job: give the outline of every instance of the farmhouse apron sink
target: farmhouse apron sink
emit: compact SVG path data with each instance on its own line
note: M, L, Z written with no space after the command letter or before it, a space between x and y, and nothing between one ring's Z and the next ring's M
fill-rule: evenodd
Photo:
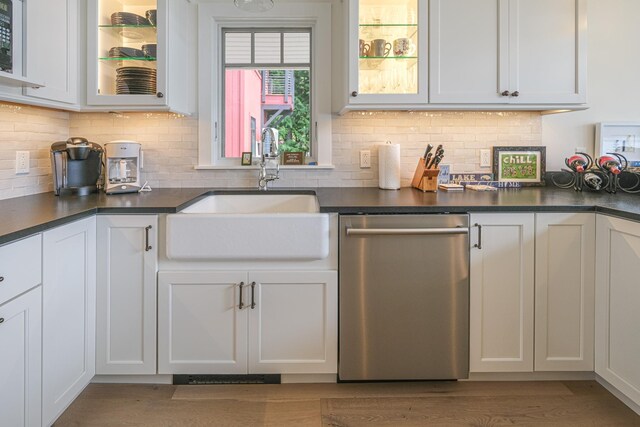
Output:
M203 199L175 214L167 215L167 257L171 259L212 260L314 260L326 258L329 253L329 214L319 213L319 205L315 194L286 193L268 192L259 194L251 193L213 194Z

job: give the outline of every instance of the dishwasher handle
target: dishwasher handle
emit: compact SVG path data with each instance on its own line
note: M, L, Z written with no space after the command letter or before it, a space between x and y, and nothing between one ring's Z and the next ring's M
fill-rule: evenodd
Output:
M470 230L466 227L460 226L459 227L439 228L347 228L346 231L347 236L381 235L449 235L468 234Z

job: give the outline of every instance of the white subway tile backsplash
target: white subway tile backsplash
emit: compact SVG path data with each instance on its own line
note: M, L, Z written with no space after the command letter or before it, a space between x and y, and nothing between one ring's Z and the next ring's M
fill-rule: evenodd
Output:
M0 103L0 199L53 190L48 149L53 142L66 139L70 136L83 136L99 144L119 139L133 140L141 143L145 152L143 178L153 187L253 187L257 185L257 170L196 170L198 126L197 119L168 113L72 113ZM445 163L451 165L451 172L488 172L487 168L479 168L479 150L497 145L541 145L541 115L534 112L352 112L342 116L335 116L333 122L333 160L335 170L281 170L281 179L273 184L278 187L355 186L377 186L378 156L376 146L390 141L401 145L402 185L409 186L418 157L422 155L427 144L443 144L446 151ZM15 175L15 150L30 150L31 170L29 175ZM372 168L359 169L359 152L364 149L372 150Z

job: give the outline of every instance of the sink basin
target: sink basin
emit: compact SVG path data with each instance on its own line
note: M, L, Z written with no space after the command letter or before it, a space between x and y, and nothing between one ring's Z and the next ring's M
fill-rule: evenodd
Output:
M211 195L196 203L182 210L181 213L208 213L231 214L287 213L319 213L319 207L317 199L315 195L307 194L278 194L266 193L264 194L227 194Z
M254 194L238 193L236 194L218 194L209 196L184 209L180 213L167 215L167 257L171 259L194 260L264 261L273 260L297 260L301 261L324 259L329 255L329 214L319 213L319 206L316 196L311 194L279 193L266 193Z

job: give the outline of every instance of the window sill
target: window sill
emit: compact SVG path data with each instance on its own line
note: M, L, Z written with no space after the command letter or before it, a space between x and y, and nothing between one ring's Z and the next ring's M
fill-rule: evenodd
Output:
M260 168L256 165L246 166L210 165L197 165L193 167L196 170L257 170ZM307 171L312 170L330 170L335 169L335 165L280 165L280 170L303 170ZM269 169L275 169L270 167Z

